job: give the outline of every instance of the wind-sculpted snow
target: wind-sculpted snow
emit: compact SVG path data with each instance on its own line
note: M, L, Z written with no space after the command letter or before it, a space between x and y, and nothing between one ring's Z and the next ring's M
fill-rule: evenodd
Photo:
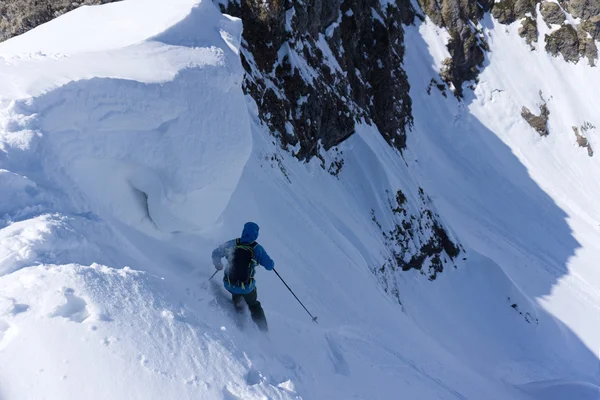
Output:
M248 116L236 112L245 109L245 100L240 88L242 68L235 52L235 38L240 35L239 23L223 16L211 5L202 3L194 8L181 23L137 46L99 52L92 45L90 54L79 53L52 60L28 59L17 61L22 54L7 59L0 69L19 80L1 80L2 95L17 98L49 92L38 97L11 101L5 111L2 136L5 150L18 148L18 157L12 152L6 152L6 165L13 174L28 176L33 165L39 162L37 173L52 181L59 181L76 205L82 196L89 204L82 207L133 225L150 224L164 232L199 229L213 222L225 206L251 150ZM192 43L184 36L190 23L207 26L203 43ZM30 32L28 45L35 46L35 32ZM220 37L231 27L227 42ZM9 40L0 49L13 49ZM48 45L41 41L40 49ZM114 23L112 18L104 23Z
M61 54L70 55L81 53L110 50L139 44L149 38L159 34L179 23L190 15L190 10L199 1L191 0L173 0L167 3L157 0L128 0L105 5L101 7L82 7L61 16L59 20L53 20L38 27L34 31L30 31L1 44L2 52L27 54L28 53ZM144 6L144 19L136 18L136 13Z
M84 398L88 399L119 398L190 398L201 393L204 398L219 398L228 392L241 398L256 398L260 395L284 399L292 398L294 370L273 359L267 369L261 369L262 375L275 370L279 375L262 377L251 383L247 382L246 371L261 360L242 357L229 334L215 329L223 320L208 301L194 289L183 295L188 303L203 305L192 312L181 304L176 292L161 278L125 268L117 270L96 264L87 267L72 264L60 266L52 265L27 268L1 279L3 291L0 297L0 345L3 360L0 371L3 377L2 394L7 399L28 397L31 377L36 376L36 386L52 388L47 398ZM21 308L29 307L15 318L13 298L19 298Z
M597 390L594 328L598 326L595 288L600 286L592 267L598 248L594 194L578 187L585 178L593 189L598 183L587 174L596 161L579 148L550 147L517 114L501 114L494 100L511 110L532 107L538 92L518 97L516 72L496 94L503 72L487 67L479 94L466 105L441 96L430 84L443 55L445 34L426 24L407 30L407 66L415 111L415 131L403 156L391 148L374 126L358 121L355 134L334 148L303 164L282 149L260 120L256 103L242 93L243 70L239 58L240 20L222 15L211 2L131 1L82 10L0 45L0 396L1 400L42 399L400 399L529 399L562 392L575 399ZM315 325L275 275L259 268L257 278L258 295L269 321L269 334L259 333L247 312L237 315L217 273L211 281L210 251L218 244L237 236L248 219L262 226L259 241L274 259L277 270L318 320ZM69 37L88 22L104 41ZM549 101L549 134L546 141L558 137L555 102ZM582 106L575 125L584 126L591 108ZM143 13L150 13L143 30L135 30ZM508 51L499 38L495 55ZM561 184L578 196L560 193ZM335 166L333 175L322 166Z

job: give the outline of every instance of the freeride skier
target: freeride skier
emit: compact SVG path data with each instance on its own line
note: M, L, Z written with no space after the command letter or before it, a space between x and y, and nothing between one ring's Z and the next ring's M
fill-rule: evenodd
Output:
M226 257L228 261L228 266L225 270L223 280L225 289L231 293L233 302L237 311L242 312L244 300L248 306L253 320L261 331L267 331L268 327L264 312L260 303L257 299L257 293L254 275L256 266L260 264L267 270L274 270L274 263L262 246L256 242L260 228L255 222L247 222L244 226L241 237L227 242L216 248L212 253L213 264L217 270L223 270L222 258Z

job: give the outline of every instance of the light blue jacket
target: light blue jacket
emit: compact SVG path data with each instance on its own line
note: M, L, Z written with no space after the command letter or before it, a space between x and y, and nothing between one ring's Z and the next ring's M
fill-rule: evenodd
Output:
M236 238L225 243L213 250L212 255L213 264L219 264L222 258L226 256L229 260L236 243ZM259 243L254 248L254 261L258 264L262 265L266 270L274 270L274 263L264 248ZM259 231L259 227L256 223L248 222L244 226L240 241L241 243L250 244L257 240ZM243 287L237 286L229 282L227 278L227 269L224 274L224 286L230 293L237 294L247 294L252 292L255 288L255 279L251 279L250 283ZM250 275L254 278L255 270L254 266Z

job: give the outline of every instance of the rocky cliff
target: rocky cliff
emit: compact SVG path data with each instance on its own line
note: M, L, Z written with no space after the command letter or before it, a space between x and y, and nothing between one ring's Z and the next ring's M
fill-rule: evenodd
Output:
M297 2L243 0L222 5L223 11L241 18L244 22L244 48L242 60L247 72L244 88L258 104L260 116L285 148L292 148L299 159L306 159L318 155L321 148L328 150L353 134L356 121L363 120L375 124L389 144L399 149L405 148L406 134L412 122L408 80L403 69L404 41L403 24L412 23L416 13L408 0L387 3L383 4L377 0L325 1Z
M550 33L544 35L545 49L554 56L561 54L567 61L577 63L583 57L587 58L590 65L594 65L598 57L598 51L595 41L599 40L600 30L600 0L569 0L558 2L545 1L539 2L531 0L503 0L493 5L492 14L500 23L509 24L517 21L521 24L520 33L530 45L538 41L539 33L537 23L538 11L546 25L551 29Z

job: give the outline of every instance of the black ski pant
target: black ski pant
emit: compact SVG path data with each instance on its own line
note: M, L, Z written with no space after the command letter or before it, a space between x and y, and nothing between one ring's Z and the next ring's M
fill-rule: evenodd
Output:
M233 302L237 311L242 313L243 309L243 301L245 301L250 311L253 320L261 331L267 331L268 327L264 311L260 303L257 299L257 292L256 287L253 291L247 294L232 294Z

